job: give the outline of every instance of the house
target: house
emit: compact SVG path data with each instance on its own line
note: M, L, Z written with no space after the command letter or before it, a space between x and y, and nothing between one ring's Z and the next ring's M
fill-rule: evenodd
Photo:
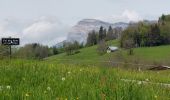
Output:
M118 50L118 47L113 46L109 46L107 49L107 53L110 53Z

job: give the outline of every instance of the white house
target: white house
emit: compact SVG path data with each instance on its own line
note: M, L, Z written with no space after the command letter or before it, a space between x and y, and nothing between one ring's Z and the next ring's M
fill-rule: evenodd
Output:
M118 47L113 46L109 46L107 49L107 53L110 53L118 50Z

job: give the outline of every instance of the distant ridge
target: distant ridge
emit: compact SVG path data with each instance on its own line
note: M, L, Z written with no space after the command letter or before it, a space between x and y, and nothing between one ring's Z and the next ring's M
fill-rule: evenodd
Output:
M86 43L87 37L89 32L93 30L94 30L98 31L101 26L102 26L107 29L110 27L108 26L112 26L112 28L121 27L119 28L126 29L124 28L128 27L128 23L120 22L112 24L114 23L110 23L106 22L100 20L94 19L84 19L80 21L74 26L73 26L67 36L67 41L69 42L78 41L80 43Z

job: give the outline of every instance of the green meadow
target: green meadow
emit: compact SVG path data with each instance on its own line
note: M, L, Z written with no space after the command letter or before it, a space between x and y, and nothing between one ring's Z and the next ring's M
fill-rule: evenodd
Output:
M107 67L101 67L81 65L69 64L59 64L56 62L51 63L47 61L21 60L4 60L0 62L0 99L3 100L170 100L170 87L158 84L154 84L155 82L164 83L170 83L170 76L169 71L151 72L153 71L143 71L125 70L117 68ZM121 79L138 80L135 82L130 82L132 81L126 82ZM152 83L143 83L140 81L146 81Z
M54 56L47 58L48 61L57 61L67 63L76 63L87 64L91 64L96 65L96 63L99 63L105 61L110 61L111 58L111 61L118 61L117 58L122 58L118 60L120 61L118 62L127 62L132 63L137 62L140 64L153 65L157 64L156 65L162 64L160 65L170 65L170 45L163 45L165 46L147 47L135 48L133 49L134 53L133 55L129 56L127 52L129 51L122 49L120 49L117 51L116 52L103 55L100 55L96 52L97 46L95 46L84 48L80 50L80 53L68 56L64 53ZM109 41L107 44L110 46L119 46L119 41L115 40L117 41Z
M170 61L168 61L170 57L170 46L169 45L165 46L154 47L144 48L134 48L134 55L131 56L127 55L127 51L122 49L113 53L102 55L102 56L97 54L96 51L97 46L90 47L81 49L79 53L74 55L68 56L65 53L50 57L43 60L25 60L21 59L3 60L0 61L0 100L170 100L170 70L161 71L139 70L128 68L124 68L127 67L131 67L131 65L127 65L123 68L119 67L115 67L114 65L110 66L99 62L110 60L108 59L113 57L112 61L117 61L117 58L121 58L125 60L133 63L133 58L134 60L139 59L138 63L147 64L152 64L156 63L159 64L163 63L168 65ZM111 41L107 43L118 47L118 41ZM144 67L143 65L139 67ZM164 63L161 61L165 61Z

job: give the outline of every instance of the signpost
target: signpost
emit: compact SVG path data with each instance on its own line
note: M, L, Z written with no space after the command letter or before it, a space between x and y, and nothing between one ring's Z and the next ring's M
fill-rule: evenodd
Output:
M4 45L8 45L9 46L10 58L11 58L12 51L11 50L11 46L14 45L19 45L20 43L20 39L18 38L13 38L9 37L11 38L2 38L2 42L1 40L3 46Z

